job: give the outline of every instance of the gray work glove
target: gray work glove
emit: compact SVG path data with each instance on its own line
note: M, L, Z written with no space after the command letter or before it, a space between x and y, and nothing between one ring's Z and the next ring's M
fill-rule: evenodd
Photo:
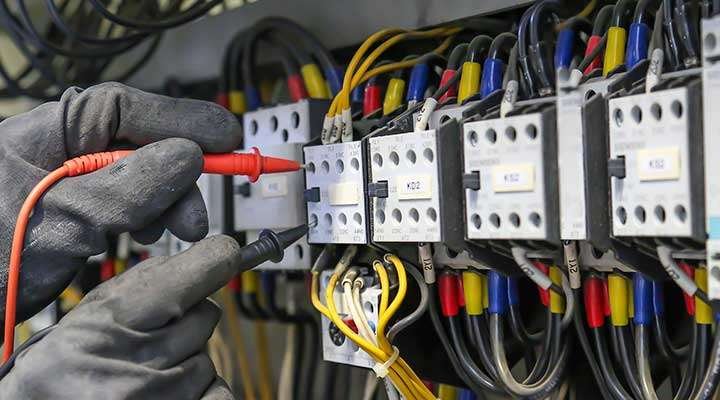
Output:
M17 354L14 367L0 382L0 400L56 400L103 400L126 399L221 400L234 398L225 384L217 375L204 347L220 317L220 311L207 297L227 283L240 269L239 245L229 236L215 236L203 240L177 256L152 258L95 288L46 336Z
M37 206L29 223L22 260L18 305L18 321L28 318L48 304L68 285L89 256L104 252L107 248L106 235L130 232L136 240L146 244L157 240L166 227L182 240L196 241L206 236L208 227L206 209L195 183L202 170L202 152L222 152L235 150L241 139L241 128L235 117L226 110L212 103L153 95L115 83L106 83L83 90L76 88L68 89L59 101L45 104L27 113L12 117L0 123L0 325L4 317L8 264L11 240L17 216L24 199L37 182L68 159L85 154L104 151L117 140L145 146L113 165L84 176L67 178L51 188Z

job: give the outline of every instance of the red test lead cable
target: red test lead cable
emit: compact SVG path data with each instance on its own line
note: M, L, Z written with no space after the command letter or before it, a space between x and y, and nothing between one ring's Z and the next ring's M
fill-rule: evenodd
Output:
M64 178L88 174L111 164L129 155L133 151L112 151L85 155L66 161L63 165L46 176L34 187L25 200L18 215L13 236L8 272L8 279L4 326L4 340L3 363L9 359L14 349L14 337L18 291L22 252L28 223L35 205L46 191L53 185ZM254 183L263 173L273 173L297 171L301 168L300 164L292 160L262 156L257 148L253 148L253 152L249 154L228 153L218 154L204 154L203 173L227 175L245 175Z

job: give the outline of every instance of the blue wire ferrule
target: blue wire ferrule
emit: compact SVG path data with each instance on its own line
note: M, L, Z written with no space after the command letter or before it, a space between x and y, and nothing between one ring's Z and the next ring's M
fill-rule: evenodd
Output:
M255 87L251 86L245 86L244 91L247 103L247 107L249 111L254 111L261 107L262 104L259 93Z
M488 285L489 305L488 309L490 313L502 315L506 313L508 305L508 297L507 278L495 271L490 271L488 275Z
M344 73L344 68L337 66L333 69L325 69L324 72L327 81L331 91L334 96L341 90Z
M652 322L651 313L653 309L653 299L652 282L640 273L635 273L633 277L634 314L633 321L636 325L646 325Z
M473 392L471 390L467 389L462 389L459 394L458 399L459 400L477 400L477 398Z
M628 71L641 61L647 58L648 54L648 47L650 32L649 27L643 23L632 23L629 30L626 48L625 63Z
M484 62L481 80L481 96L484 98L502 87L504 63L501 59L495 58L487 58Z
M652 289L653 309L654 315L658 316L662 316L664 313L664 289L663 282L652 281Z
M570 67L573 57L573 53L575 40L575 32L571 29L567 28L560 31L558 35L556 43L554 60L556 69L564 68L567 69Z
M365 90L366 82L364 82L359 85L355 87L351 93L351 103L358 103L362 104L364 100L364 92Z
M275 290L276 285L275 284L274 273L269 271L262 271L260 274L260 282L264 293L266 297L274 296Z
M411 70L406 97L406 101L421 101L425 98L425 94L428 84L430 72L430 66L426 63L418 63Z
M507 284L508 306L515 306L519 304L519 293L517 281L517 278L511 277L507 277Z

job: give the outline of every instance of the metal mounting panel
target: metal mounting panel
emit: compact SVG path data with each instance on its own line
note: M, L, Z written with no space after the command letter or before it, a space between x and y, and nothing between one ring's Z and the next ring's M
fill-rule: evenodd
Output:
M423 131L369 138L370 182L388 181L388 198L371 197L372 213L372 240L376 242L442 242L440 212L440 190L437 157L436 130Z
M558 237L556 136L555 129L554 111L541 112L467 123L463 125L464 151L464 174L478 173L480 178L480 190L465 189L466 230L468 239L516 239L556 241Z
M368 243L367 222L367 206L365 194L365 161L360 141L327 145L309 146L304 148L305 162L307 166L305 173L305 185L306 189L319 188L319 202L307 202L307 213L309 222L317 221L317 225L310 229L308 236L309 242L315 244L333 243L342 244L364 244Z
M323 353L323 360L367 368L371 368L375 363L374 359L366 353L350 340L346 337L332 324L328 318L322 316L321 321ZM379 300L381 292L378 287L370 287L362 290L361 295L362 304L369 323L371 327L377 327L378 321L378 316ZM346 310L341 290L338 285L335 290L335 301L339 315L343 317L350 315ZM324 271L321 275L321 297L324 297L325 290L330 275L333 271Z
M687 86L661 91L611 99L608 107L610 158L625 160L625 178L611 177L611 189L613 233L616 237L684 237L702 240L704 235L704 200L703 196L704 176L702 169L702 129L700 122L701 105Z

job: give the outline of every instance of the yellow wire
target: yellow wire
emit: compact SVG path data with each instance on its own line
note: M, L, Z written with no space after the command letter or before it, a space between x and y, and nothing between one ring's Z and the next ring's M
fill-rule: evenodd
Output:
M389 299L389 280L388 275L386 270L380 261L376 260L373 263L373 268L377 273L379 278L381 289L380 303L379 307L379 311L378 315L383 315L386 311L388 307Z
M444 27L432 29L427 31L407 31L403 29L392 28L377 32L369 37L361 46L353 57L346 71L343 81L343 87L332 102L327 114L329 118L339 114L344 110L349 107L350 101L350 96L352 89L364 80L354 83L357 79L361 79L370 66L376 62L377 60L387 49L401 41L412 38L427 38L452 35L460 31L462 28L451 28ZM398 32L401 32L381 44L367 57L356 72L357 65L370 47L381 38ZM410 63L409 66L415 65Z
M337 274L333 274L328 283L325 295L326 302L329 312L327 316L345 335L348 338L354 342L367 353L376 360L380 362L385 362L389 359L389 355L368 341L361 337L348 327L338 314L334 301L334 291L339 278ZM399 366L395 363L390 366L389 373L390 377L404 397L409 398L415 398L409 391L404 382L404 379L401 379L402 374Z
M555 31L558 32L565 28L567 25L567 23L570 19L579 17L580 18L585 18L589 17L594 10L597 4L597 0L591 0L579 13L574 16L563 21L555 26Z
M404 40L412 38L415 39L430 38L440 36L448 36L459 32L462 28L450 28L442 27L424 31L411 31L398 34L387 40L380 45L365 59L356 72L353 73L351 83L357 79L362 77L365 73L378 59L384 52L394 45ZM341 101L338 105L341 111L350 106L350 94L354 86L358 84L354 84L342 91L342 96Z
M329 117L333 117L336 113L335 113L339 99L343 97L343 92L349 86L356 67L369 48L377 41L383 37L400 32L405 32L405 29L393 28L387 28L389 29L384 29L373 34L365 40L353 56L346 70L343 80L343 85L341 91L337 94L330 107L327 114Z
M389 358L389 354L368 341L362 338L349 328L340 317L337 312L334 300L334 289L339 278L335 273L331 277L325 295L327 307L322 303L318 296L319 280L319 272L312 272L311 287L311 302L316 309L334 323L344 334L378 362L386 362ZM411 379L409 375L416 376L414 373L408 374L405 369L412 371L400 356L397 361L389 367L389 376L406 399L417 398L415 392L419 392L419 396L428 400L434 400L433 396L421 381L417 378ZM411 387L415 391L411 394L405 382L411 382Z
M219 293L224 311L223 315L227 318L227 321L236 354L236 358L238 363L240 376L244 393L244 399L251 400L256 400L254 385L252 377L250 373L250 365L248 357L240 328L240 324L237 307L228 288L222 288Z
M392 346L387 338L385 334L385 329L387 325L399 308L404 300L407 292L407 277L404 265L400 259L396 256L391 254L386 254L385 259L393 264L397 272L398 278L398 290L395 297L387 309L380 317L376 334L378 342L383 350L387 352L392 352ZM403 359L398 359L398 363L405 369L412 378L412 382L422 388L421 390L428 390L409 365ZM372 265L377 269L386 270L382 264L378 262Z
M272 400L272 386L271 369L269 355L269 347L265 323L261 321L253 322L256 339L256 346L258 353L258 368L259 366L258 376L260 381L259 385L260 399L263 400Z

